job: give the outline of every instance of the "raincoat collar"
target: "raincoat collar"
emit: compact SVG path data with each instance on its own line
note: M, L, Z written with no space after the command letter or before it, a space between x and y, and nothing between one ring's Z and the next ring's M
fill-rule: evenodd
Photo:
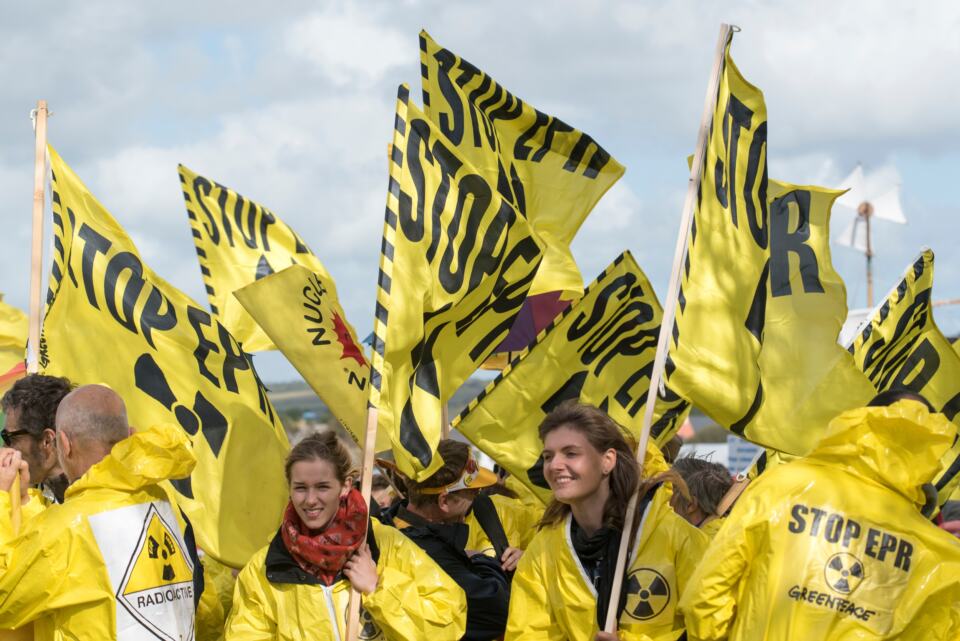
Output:
M941 468L940 459L951 446L957 434L957 428L942 414L929 412L920 402L904 400L886 407L863 407L842 413L832 420L824 435L810 454L809 458L844 467L854 473L890 488L921 507L925 501L921 486L933 480Z
M278 584L323 585L319 579L303 570L298 564L284 544L281 533L279 529L268 547L264 563L264 573L269 583ZM369 546L374 563L379 561L380 551L373 532L373 526L372 521L368 523L366 541ZM345 578L341 572L337 576L333 585Z
M184 478L191 473L196 464L190 441L181 428L163 424L144 429L115 444L108 455L92 467L65 491L65 501L89 489L102 488L131 492L167 480Z

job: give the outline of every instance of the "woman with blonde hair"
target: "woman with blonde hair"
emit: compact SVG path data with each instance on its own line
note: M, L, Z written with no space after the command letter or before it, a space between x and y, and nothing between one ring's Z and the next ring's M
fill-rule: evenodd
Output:
M567 402L554 409L544 420L539 431L543 449L543 473L555 497L544 513L539 530L520 561L513 583L506 641L561 639L584 641L614 639L677 638L684 625L676 606L679 595L707 546L706 537L672 510L669 504L671 488L662 482L668 480L682 487L682 480L670 472L655 446L648 449L645 470L650 476L641 482L634 452L621 427L604 412L590 405ZM600 632L607 611L628 500L639 495L635 537L631 544L618 611L618 636Z
M238 576L233 605L225 630L226 641L344 639L346 631L345 618L351 585L361 593L361 639L416 640L438 641L459 639L465 628L465 599L463 591L415 544L395 529L370 520L368 510L352 481L356 478L348 449L330 432L306 437L292 449L284 466L291 496L280 528L270 544L255 555Z

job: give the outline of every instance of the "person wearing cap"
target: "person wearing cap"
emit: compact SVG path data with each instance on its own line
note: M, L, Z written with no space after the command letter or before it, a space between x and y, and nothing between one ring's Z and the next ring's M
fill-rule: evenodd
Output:
M466 593L467 603L466 633L461 639L472 641L484 641L501 638L506 627L510 595L510 583L508 575L516 566L522 551L507 547L499 561L477 551L465 549L468 537L468 526L463 522L481 489L496 484L497 478L493 472L477 465L466 443L446 439L439 442L438 451L445 464L433 475L419 484L407 479L408 503L398 507L393 518L394 525L424 550Z

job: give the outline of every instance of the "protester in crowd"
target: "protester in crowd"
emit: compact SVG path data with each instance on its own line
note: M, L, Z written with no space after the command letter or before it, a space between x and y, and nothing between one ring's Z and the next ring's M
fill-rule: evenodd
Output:
M467 444L449 439L440 440L437 451L445 464L431 476L420 483L407 479L408 503L400 505L393 516L393 524L424 550L465 592L467 603L466 632L463 639L470 641L487 641L500 638L505 630L508 612L510 591L507 572L514 570L521 551L506 545L499 559L486 556L479 550L466 548L470 529L464 521L478 497L481 488L490 487L498 481L493 472L477 465ZM505 532L491 503L487 513L498 522L494 525L505 538Z
M656 445L649 445L644 465L645 479L641 482L635 455L621 427L604 412L592 406L567 401L546 416L538 431L543 442L544 475L555 497L542 518L541 529L523 555L513 581L506 640L567 639L574 641L633 639L679 634L683 624L675 603L708 543L705 536L669 508L669 487L662 482L669 480L681 486L683 481L668 469ZM632 525L638 528L627 564L619 606L618 635L600 632L608 607L627 504L635 494L639 499L637 517Z
M956 427L915 393L896 391L879 394L867 407L851 410L836 417L808 456L765 471L740 498L703 559L681 601L690 639L772 640L803 639L954 639L960 632L960 544L922 515L920 509L936 495L924 489L940 470L940 459L956 437Z
M375 474L372 479L372 485L371 496L377 503L381 510L385 510L390 508L396 498L396 494L388 479L383 474Z
M0 402L5 415L5 424L1 434L5 446L18 450L29 467L29 477L39 489L29 493L33 504L23 506L26 515L31 515L52 501L62 503L68 482L57 460L55 438L55 418L58 404L75 387L68 379L40 374L30 374L16 382L3 396ZM43 496L42 490L47 490L48 497Z
M346 614L351 586L361 594L361 639L376 639L441 641L459 639L465 630L465 599L463 591L415 544L395 529L371 520L360 493L353 486L354 473L349 452L331 431L306 437L289 452L285 468L291 497L278 532L269 545L254 555L239 575L232 608L225 631L226 641L262 639L343 639L346 632Z
M679 492L675 492L671 499L671 505L678 514L712 538L722 525L724 518L719 512L719 505L734 482L726 466L708 460L686 455L675 460L672 467L683 479L689 491L689 499Z
M196 463L189 441L180 428L157 426L131 435L123 402L110 388L89 384L70 393L59 403L55 423L59 465L70 483L62 505L53 505L23 525L20 535L0 547L0 629L15 628L34 621L35 639L112 640L162 634L166 638L212 639L223 622L222 612L199 605L204 583L190 528L159 483L188 476ZM30 468L15 456L0 466L0 491L9 492L15 470L28 477Z

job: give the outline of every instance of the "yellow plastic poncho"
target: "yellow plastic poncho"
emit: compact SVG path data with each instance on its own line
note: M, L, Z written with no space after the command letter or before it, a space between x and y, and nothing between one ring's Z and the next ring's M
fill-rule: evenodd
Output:
M194 615L193 564L184 540L180 516L159 482L187 476L196 464L189 441L181 428L165 425L144 430L116 444L110 453L68 488L63 505L52 505L23 524L20 535L0 546L0 629L17 628L33 620L36 640L61 639L108 641L160 633L172 636L194 634L190 629L199 621L198 629L215 628L215 614L202 608Z
M927 521L919 511L925 500L920 486L938 474L940 458L956 436L956 428L940 414L931 414L918 402L902 401L891 406L854 409L836 417L809 456L765 472L744 492L706 553L681 602L690 639L773 640L784 639L919 639L935 641L960 635L960 542Z
M544 511L544 505L537 500L539 507L526 504L520 500L501 495L490 496L502 524L510 546L518 549L525 550L537 532L537 527ZM464 520L469 530L466 549L480 551L489 556L494 556L493 545L480 525L472 511Z
M373 534L380 552L377 567L379 582L375 591L362 597L360 639L454 641L464 634L466 622L466 597L461 588L414 543L397 530L372 520ZM320 585L271 583L266 577L265 566L268 546L257 553L239 574L225 634L226 641L305 641L315 639L345 639L345 618L350 592L350 583L342 579L329 587Z
M573 548L570 535L571 519L569 515L563 524L543 528L535 537L521 559L513 581L508 622L505 639L509 641L592 641L598 630L596 612L596 593ZM626 606L619 622L619 638L634 640L648 637L674 639L681 633L683 623L677 608L678 598L708 544L706 537L669 507L669 490L664 486L658 489L642 515L641 526L623 585L627 595Z

